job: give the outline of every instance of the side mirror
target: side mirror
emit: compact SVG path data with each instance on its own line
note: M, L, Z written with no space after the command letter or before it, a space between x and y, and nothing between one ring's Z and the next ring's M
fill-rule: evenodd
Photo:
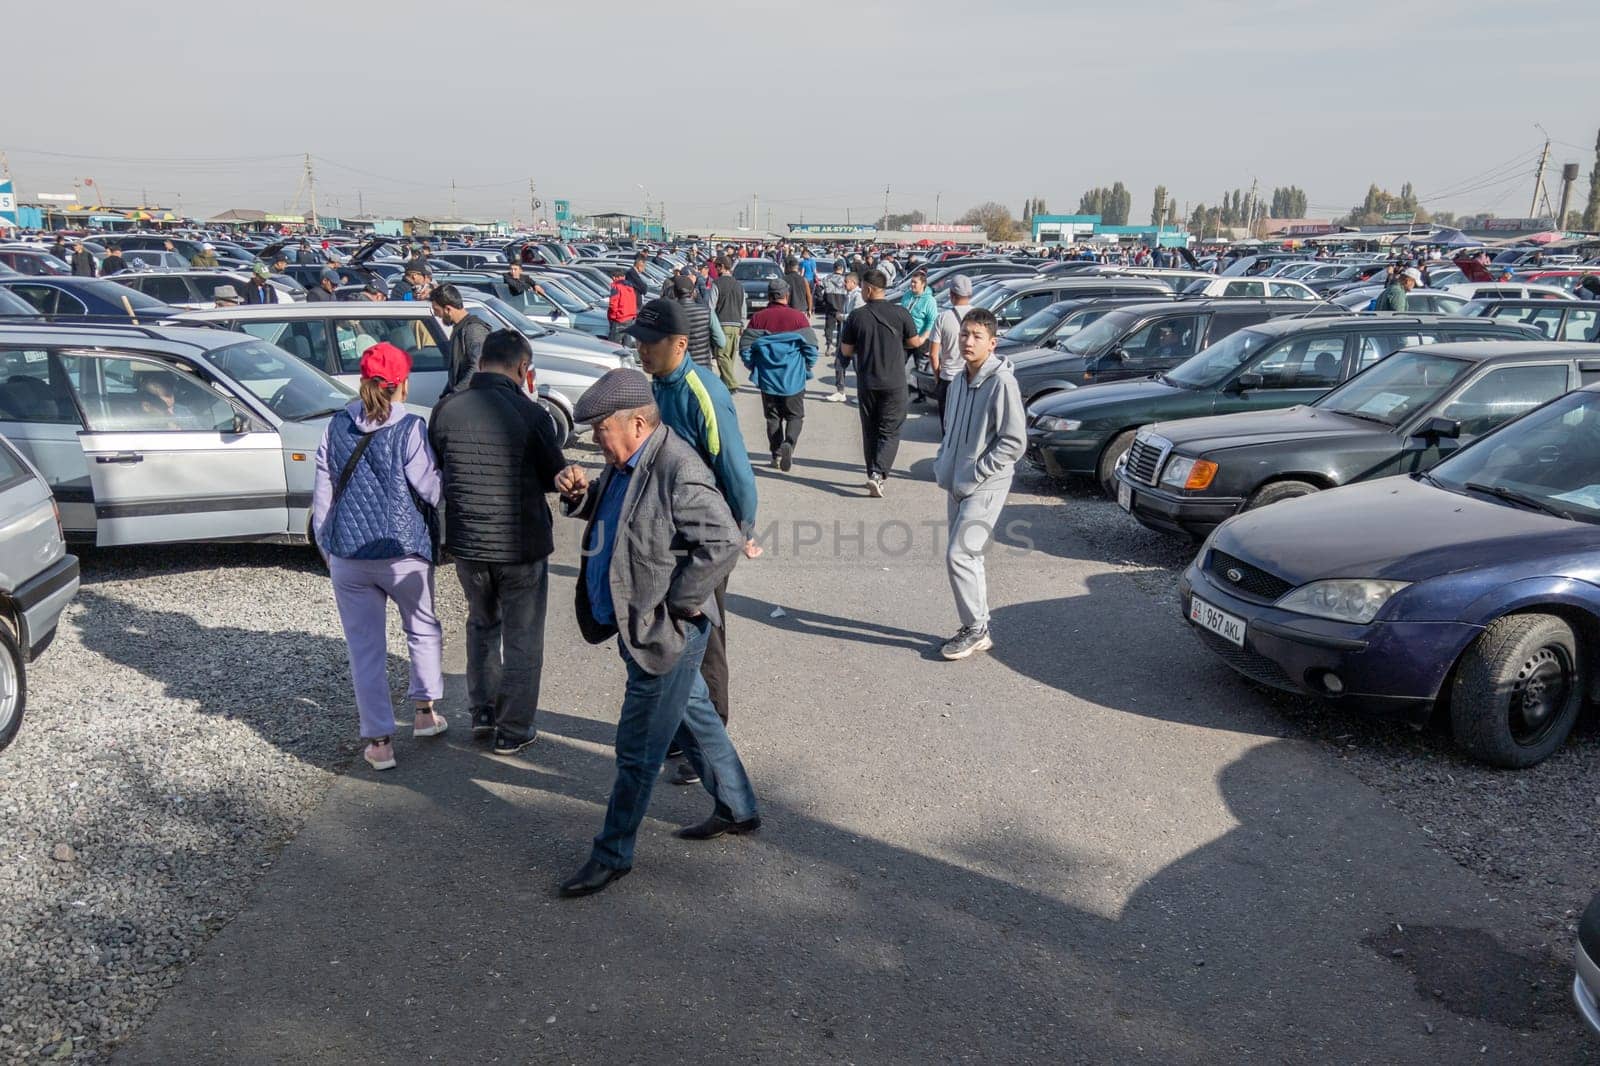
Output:
M1418 429L1414 436L1427 440L1436 442L1447 439L1452 440L1460 439L1461 425L1459 421L1438 416L1434 416L1426 420Z
M1235 394L1241 394L1245 392L1262 388L1264 384L1264 378L1260 373L1247 372L1239 375L1230 383L1225 391Z
M1106 360L1121 363L1126 362L1129 358L1128 352L1119 345L1112 348L1107 354Z
M237 435L249 432L252 427L252 422L248 415L241 411L235 410L232 423L232 433Z

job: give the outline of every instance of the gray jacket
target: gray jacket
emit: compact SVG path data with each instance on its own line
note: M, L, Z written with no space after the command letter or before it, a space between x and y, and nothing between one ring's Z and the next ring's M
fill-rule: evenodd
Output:
M1026 447L1025 409L1010 360L996 354L989 357L974 378L969 378L964 368L949 384L944 432L935 461L935 478L940 487L960 499L1010 478Z
M744 539L710 471L692 448L662 424L644 444L625 497L608 576L621 637L633 659L650 674L666 674L681 657L687 638L686 619L701 611L714 626L723 624L712 592L736 565ZM586 574L598 505L614 472L609 466L570 514L587 522L576 592L577 617L582 635L593 644L619 633L618 625L596 623L588 601Z

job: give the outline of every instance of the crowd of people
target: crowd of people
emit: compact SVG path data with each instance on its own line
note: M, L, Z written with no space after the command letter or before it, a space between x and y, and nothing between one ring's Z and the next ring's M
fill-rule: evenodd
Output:
M753 832L762 826L757 795L728 731L731 710L726 636L728 580L740 557L758 559L756 481L734 406L734 365L742 363L760 396L773 467L790 470L803 428L805 388L824 352L834 358L833 395L844 396L845 368L854 368L868 497L882 497L893 469L907 402L906 353L924 350L940 369L942 437L934 477L947 496L946 569L961 627L940 652L955 661L992 647L983 558L1025 444L1022 401L1009 362L995 353L998 325L992 313L969 306L970 281L956 278L954 307L940 313L916 272L905 305L885 299L890 276L879 262L834 263L820 310L788 277L813 290L798 264L771 283L768 306L745 319L742 293L723 260L669 278L664 295L639 291L625 270L614 280L612 306L621 334L637 346L641 369L612 369L582 396L574 418L591 426L605 465L597 476L566 460L554 420L528 396L532 355L526 338L512 331L453 332L451 384L427 423L404 410L411 364L402 349L380 342L363 351L359 396L332 420L317 455L312 529L326 559L347 644L366 761L374 770L394 769L396 723L386 678L385 617L390 602L398 609L409 650L413 737L437 737L450 727L441 707L443 630L434 603L436 568L450 557L466 599L466 677L471 728L500 756L516 755L536 740L556 496L562 512L583 523L574 608L582 636L594 644L615 638L627 677L616 735L616 771L603 823L586 860L558 889L566 897L597 893L632 869L636 835L659 775L678 785L701 784L713 802L708 817L677 832L692 841ZM442 285L426 294L453 324L449 291ZM811 313L825 320L819 340Z

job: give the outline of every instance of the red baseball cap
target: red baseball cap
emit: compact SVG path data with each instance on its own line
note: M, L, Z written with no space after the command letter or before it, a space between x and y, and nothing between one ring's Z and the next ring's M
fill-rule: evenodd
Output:
M411 359L405 351L388 342L378 342L364 351L360 363L360 374L362 378L370 378L389 386L397 386L408 378L411 368Z

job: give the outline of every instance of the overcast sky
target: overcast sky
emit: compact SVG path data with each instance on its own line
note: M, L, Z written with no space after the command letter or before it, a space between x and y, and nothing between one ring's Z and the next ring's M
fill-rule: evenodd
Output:
M759 224L868 220L882 212L886 184L892 212L919 208L948 220L990 198L1020 214L1024 197L1042 196L1054 212L1072 212L1085 188L1123 180L1133 193L1132 221L1148 221L1154 185L1164 183L1178 204L1214 203L1225 188L1298 184L1307 191L1313 218L1348 212L1374 180L1395 192L1408 179L1429 208L1525 215L1544 126L1554 140L1550 162L1584 164L1575 200L1585 197L1600 111L1595 75L1600 5L1592 0L1354 0L1143 0L1124 4L1070 0L812 0L802 3L635 0L382 0L284 0L225 4L167 0L134 19L122 2L79 0L71 23L96 35L93 48L17 46L45 26L13 20L6 79L13 91L1 142L24 200L93 177L108 202L158 201L204 217L230 207L285 210L300 191L303 152L312 154L322 212L415 213L527 218L529 177L545 202L566 197L578 211L665 209L669 226L731 226L759 194Z

